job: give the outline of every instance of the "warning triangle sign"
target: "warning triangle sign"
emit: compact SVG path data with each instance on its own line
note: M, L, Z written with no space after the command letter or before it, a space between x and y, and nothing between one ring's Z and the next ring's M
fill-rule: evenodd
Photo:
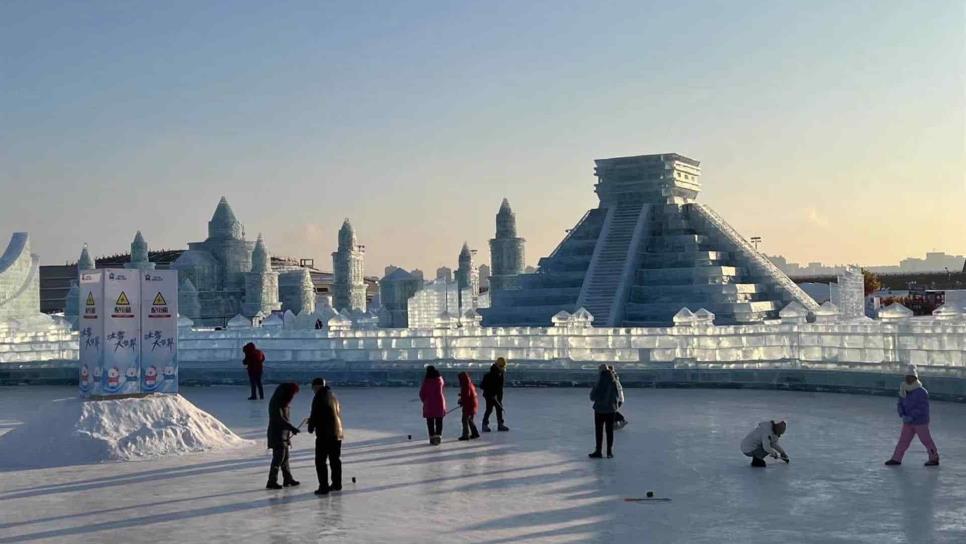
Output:
M92 295L93 294L89 292L85 304L87 306L96 306L95 301Z
M167 305L166 301L160 292L158 292L152 303L155 306L165 306Z
M117 299L116 304L117 305L130 305L129 299L128 298L125 292L122 291Z

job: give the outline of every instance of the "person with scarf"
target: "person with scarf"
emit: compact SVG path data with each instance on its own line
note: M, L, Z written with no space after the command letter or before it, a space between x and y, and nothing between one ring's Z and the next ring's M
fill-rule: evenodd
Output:
M900 465L904 455L912 442L913 437L917 436L928 452L928 459L924 466L939 466L939 454L936 446L930 434L929 426L930 420L930 408L928 391L924 388L919 380L917 369L915 365L909 365L906 370L904 381L900 383L897 411L903 422L899 440L892 456L884 465L891 466Z

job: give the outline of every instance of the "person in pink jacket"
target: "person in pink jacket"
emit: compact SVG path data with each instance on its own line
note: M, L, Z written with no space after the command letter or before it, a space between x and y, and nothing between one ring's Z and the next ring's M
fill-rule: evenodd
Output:
M441 444L442 427L443 419L446 414L446 403L443 390L445 385L443 378L434 366L430 365L426 369L426 374L419 393L419 397L423 405L423 417L426 419L430 443L436 445Z

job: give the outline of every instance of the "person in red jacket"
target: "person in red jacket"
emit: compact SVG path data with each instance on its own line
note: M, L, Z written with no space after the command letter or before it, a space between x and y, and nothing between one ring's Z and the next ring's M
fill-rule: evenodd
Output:
M458 375L460 386L459 404L462 408L462 434L458 439L462 441L479 438L480 435L474 422L474 418L478 410L479 403L476 389L470 376L467 372L463 372Z
M431 365L426 368L425 378L419 393L419 397L423 404L423 417L426 419L430 442L433 446L441 444L442 425L446 412L446 403L444 393L444 381L438 370Z
M250 342L243 347L244 356L243 365L246 366L251 388L251 394L248 400L256 400L256 390L257 388L258 398L264 400L264 395L262 381L262 375L265 358L264 353L256 348L254 343Z

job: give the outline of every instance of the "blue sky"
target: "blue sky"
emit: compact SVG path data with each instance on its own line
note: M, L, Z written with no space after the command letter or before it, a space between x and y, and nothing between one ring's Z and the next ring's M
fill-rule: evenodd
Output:
M763 236L765 252L785 254L790 260L886 264L933 249L965 254L966 7L960 1L874 2L66 2L0 2L0 234L27 229L44 263L74 259L85 241L96 255L124 250L138 228L153 247L179 248L205 237L206 224L221 194L227 196L252 239L261 231L272 253L329 261L343 217L349 216L368 252L367 271L376 275L388 263L431 270L443 264L453 267L463 239L485 254L501 198L511 199L531 264L548 253L585 210L595 205L593 159L674 151L702 160L704 190L700 196L744 234Z

